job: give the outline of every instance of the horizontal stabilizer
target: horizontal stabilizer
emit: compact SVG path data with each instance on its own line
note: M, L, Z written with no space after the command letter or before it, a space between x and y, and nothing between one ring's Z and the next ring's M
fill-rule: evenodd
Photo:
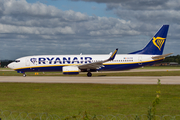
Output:
M154 59L158 59L163 58L172 54L174 53L167 53L169 54L159 55L151 58Z

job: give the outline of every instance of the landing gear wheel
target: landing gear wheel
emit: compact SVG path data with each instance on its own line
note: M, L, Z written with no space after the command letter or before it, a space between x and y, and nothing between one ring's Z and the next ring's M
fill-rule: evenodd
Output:
M92 75L91 71L90 73L89 71L87 74L88 77L91 77Z
M23 77L26 77L26 74L24 72Z

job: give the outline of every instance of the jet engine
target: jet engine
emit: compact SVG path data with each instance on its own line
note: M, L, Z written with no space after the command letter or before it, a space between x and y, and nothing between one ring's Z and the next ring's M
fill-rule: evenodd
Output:
M80 68L79 70L78 66L66 66L62 68L63 74L79 74Z

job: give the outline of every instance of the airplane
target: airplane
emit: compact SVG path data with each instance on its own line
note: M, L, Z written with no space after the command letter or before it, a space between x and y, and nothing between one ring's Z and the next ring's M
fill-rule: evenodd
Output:
M173 54L171 53L162 55L164 48L168 31L169 27L169 25L163 25L150 41L143 49L133 52L126 54L117 54L118 49L117 49L110 55L106 54L88 55L81 55L83 54L77 55L42 55L30 56L22 57L17 59L13 62L9 64L8 63L8 68L10 68L18 72L19 73L23 73L24 78L26 76L25 72L36 72L57 71L62 71L64 75L65 74L78 74L81 72L87 72L87 76L89 77L93 76L91 72L104 71L119 71L123 70L132 69L155 63L163 60L167 56Z

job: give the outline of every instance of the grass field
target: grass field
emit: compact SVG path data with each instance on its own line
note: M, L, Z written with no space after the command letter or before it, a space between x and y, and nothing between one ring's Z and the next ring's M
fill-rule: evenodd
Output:
M92 73L93 75L92 74L93 77L98 76L180 76L180 71L151 71L147 72L116 72L112 73L114 72L110 73L98 73L94 72ZM63 75L62 72L48 72L42 73L44 72L38 72L38 76L87 76L86 73L84 73L77 75ZM18 73L15 71L0 71L0 76L22 76L22 74ZM35 73L36 72L27 72L26 75L29 76L36 76Z
M51 114L55 114L61 116L76 115L80 112L87 111L88 114L94 115L105 115L110 114L114 115L119 114L147 114L148 107L152 105L152 102L156 96L157 85L112 85L90 84L46 84L24 83L0 83L0 97L1 95L0 104L0 109L2 110L21 111L39 113L45 112ZM180 102L180 89L179 85L161 85L160 88L161 94L160 98L161 102L157 107L157 115L176 115L180 113L180 108L179 110Z
M142 68L144 69L180 69L180 68L179 64L178 66L146 66ZM143 69L141 68L136 68L139 69Z
M152 105L152 101L155 99L157 90L160 89L161 93L160 98L160 103L157 107L157 115L176 115L180 113L180 108L179 110L180 102L180 85L161 85L159 89L156 85L113 85L91 84L59 84L25 83L0 83L0 97L1 95L0 104L0 110L21 111L25 112L29 112L40 113L45 112L49 114L55 114L59 116L70 116L77 115L81 112L87 111L88 114L93 115L105 115L110 114L114 115L119 114L126 114L124 115L133 114L147 114L148 107ZM108 73L93 73L93 76L180 76L180 71L159 71L157 72L130 72ZM0 76L21 76L23 75L15 72L17 71L4 71L5 69L0 69ZM179 69L179 67L146 67L142 69ZM40 71L39 75L57 75L59 76L63 74L59 72L47 72L44 74ZM35 73L27 73L27 75L33 76ZM86 74L81 74L77 76L86 76Z
M157 72L123 72L107 73L92 73L93 75L93 77L98 76L180 76L180 71L157 71L159 72L155 71ZM87 75L83 73L84 74L74 75L63 75L62 72L48 72L42 73L44 72L38 72L38 76L87 76ZM15 71L0 71L0 76L22 76L22 74L20 74ZM29 76L35 76L35 72L27 72L26 75Z

